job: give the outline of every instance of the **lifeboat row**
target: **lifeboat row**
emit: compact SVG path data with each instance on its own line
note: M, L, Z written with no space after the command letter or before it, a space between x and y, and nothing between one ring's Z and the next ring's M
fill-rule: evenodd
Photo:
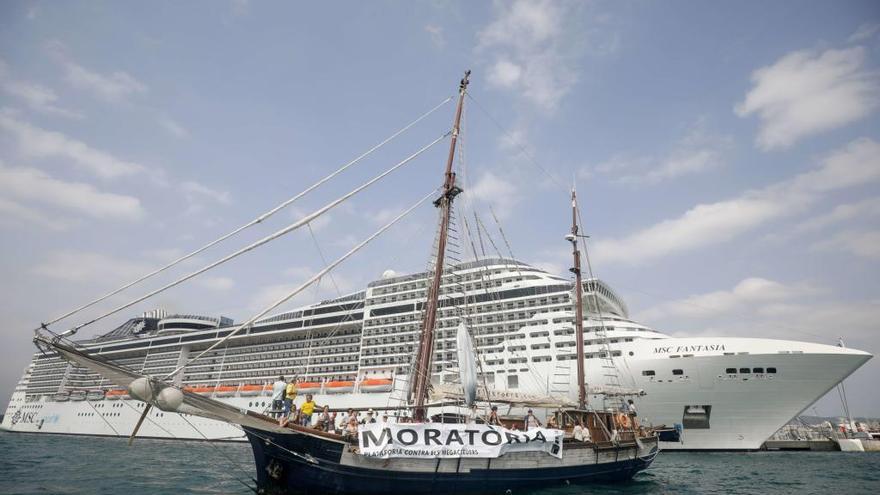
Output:
M185 391L203 395L222 397L243 396L255 396L272 393L272 385L221 385L219 386L190 386L184 387ZM52 398L56 401L75 400L79 401L86 400L92 401L105 399L110 400L127 400L131 398L127 389L112 389L105 392L98 390L88 391L78 391L57 394ZM330 381L325 383L319 382L303 382L297 384L297 394L316 394L321 392L330 394L349 393L355 391L356 381ZM391 379L365 379L360 382L359 391L367 393L388 392L392 389L393 383Z

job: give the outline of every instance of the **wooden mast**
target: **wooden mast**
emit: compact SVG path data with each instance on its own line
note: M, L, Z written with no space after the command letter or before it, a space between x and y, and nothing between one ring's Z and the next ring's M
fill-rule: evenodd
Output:
M578 407L582 410L586 409L587 396L586 391L585 375L583 325L583 292L580 253L578 248L579 236L579 230L577 218L577 206L576 193L573 188L571 193L572 207L572 222L571 233L565 238L572 243L573 265L571 270L575 275L575 322L574 326L576 338L577 360L578 400Z
M440 209L440 225L436 257L432 281L428 289L419 349L414 368L414 417L414 421L424 421L426 414L425 403L430 382L432 357L439 296L442 279L452 202L461 189L456 186L453 165L464 99L469 81L470 70L467 70L460 83L458 103L454 120L442 194L433 204Z

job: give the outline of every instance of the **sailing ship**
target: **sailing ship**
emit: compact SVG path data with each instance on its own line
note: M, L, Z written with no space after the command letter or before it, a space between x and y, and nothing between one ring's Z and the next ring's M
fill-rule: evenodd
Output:
M152 407L165 411L200 416L241 426L253 448L259 492L270 494L293 493L489 493L600 481L626 480L650 466L659 451L656 433L639 425L633 412L612 407L597 410L590 407L584 369L584 343L582 331L576 332L577 368L577 403L569 404L565 397L537 397L493 398L491 388L478 386L474 351L465 325L458 325L460 390L448 394L431 383L433 350L453 201L460 192L453 167L470 70L459 83L458 100L440 196L433 201L440 215L432 275L428 289L417 352L409 379L408 402L394 408L397 422L366 424L351 437L278 421L273 417L231 406L175 384L174 379L187 366L297 293L299 288L229 333L226 337L162 378L144 375L67 343L68 332L56 336L43 324L33 340L38 347L95 372L124 389L128 395L146 404L130 438L132 442ZM521 432L514 420L480 412L497 403L522 404L534 403L554 408L552 429L526 419ZM580 243L576 194L572 192L572 231L565 237L572 245L573 271L578 289L582 286ZM406 214L411 208L306 283L314 282ZM584 328L582 291L575 290L575 329ZM433 409L452 407L458 414L431 415ZM618 389L607 392L618 400L634 391Z

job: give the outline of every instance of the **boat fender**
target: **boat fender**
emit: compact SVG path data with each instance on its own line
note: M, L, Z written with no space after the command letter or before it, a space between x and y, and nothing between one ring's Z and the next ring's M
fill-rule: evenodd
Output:
M153 388L148 378L144 377L141 377L134 380L129 384L128 389L129 394L136 399L145 402L151 402L154 396Z
M156 399L156 406L163 411L170 412L176 412L179 407L183 404L184 396L181 390L174 387L164 387L159 393Z

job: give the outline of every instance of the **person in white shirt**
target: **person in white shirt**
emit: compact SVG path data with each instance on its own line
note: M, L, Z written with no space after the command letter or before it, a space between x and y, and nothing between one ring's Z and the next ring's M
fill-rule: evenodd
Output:
M273 384L272 411L276 416L281 413L283 406L283 401L287 385L284 376L280 376Z
M591 441L591 436L588 428L583 425L582 421L580 421L573 427L573 438L578 441L587 442Z

